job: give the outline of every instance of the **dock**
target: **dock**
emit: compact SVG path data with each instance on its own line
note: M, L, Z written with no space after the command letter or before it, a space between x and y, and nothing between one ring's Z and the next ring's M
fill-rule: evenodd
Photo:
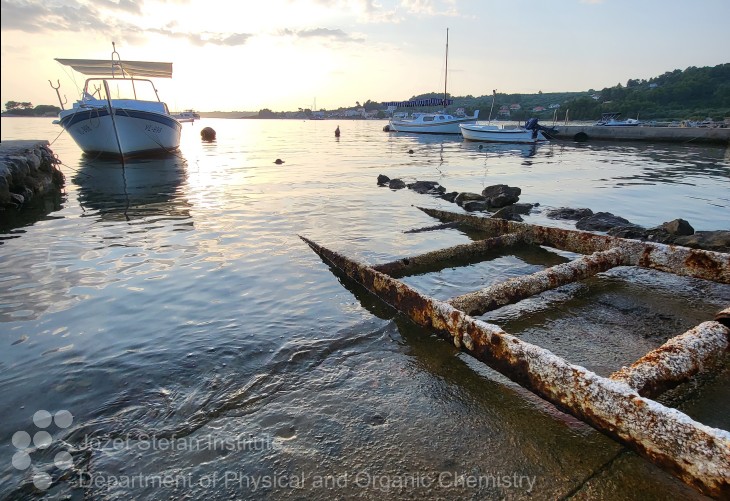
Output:
M555 125L557 132L549 135L558 139L582 142L597 140L620 141L637 141L706 144L730 145L730 128L712 127L669 127L647 126L606 126L584 125Z

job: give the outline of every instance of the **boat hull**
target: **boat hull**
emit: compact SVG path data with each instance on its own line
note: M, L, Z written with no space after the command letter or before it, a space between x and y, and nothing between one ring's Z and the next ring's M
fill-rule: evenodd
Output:
M389 127L391 131L411 133L442 134L460 134L460 125L465 124L476 124L477 117L464 117L466 118L427 123L418 123L408 120L404 121L394 120L390 120Z
M182 127L179 121L166 114L123 108L114 108L114 122L107 107L95 107L86 109L75 108L61 113L59 117L60 124L71 136L84 153L128 157L168 153L174 151L179 147Z
M486 125L461 125L460 131L465 140L476 141L502 143L529 144L548 140L539 130L535 136L532 130L518 129L503 129L496 126Z

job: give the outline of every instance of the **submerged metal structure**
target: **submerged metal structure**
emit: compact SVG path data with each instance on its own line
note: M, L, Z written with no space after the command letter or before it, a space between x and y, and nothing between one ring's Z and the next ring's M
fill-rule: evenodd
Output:
M730 348L730 307L718 313L715 320L707 321L678 336L606 378L567 361L544 348L521 340L499 327L472 317L619 266L636 266L730 285L730 254L619 238L579 231L548 227L422 208L424 212L443 221L464 224L487 232L489 238L375 266L359 263L303 237L304 241L325 261L421 326L436 332L458 347L561 409L632 449L706 495L721 498L730 498L730 432L699 423L678 410L652 400L665 391L687 381L722 357ZM454 259L478 259L487 253L520 244L533 244L583 254L580 258L528 275L510 279L478 291L442 301L426 296L397 279L420 270L437 268Z

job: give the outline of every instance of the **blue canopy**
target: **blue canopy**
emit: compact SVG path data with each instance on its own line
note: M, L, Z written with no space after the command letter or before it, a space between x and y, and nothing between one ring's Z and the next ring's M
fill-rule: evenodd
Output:
M421 99L408 101L390 102L385 102L382 104L386 106L405 107L416 107L439 106L447 106L453 103L453 99L433 98L427 99Z

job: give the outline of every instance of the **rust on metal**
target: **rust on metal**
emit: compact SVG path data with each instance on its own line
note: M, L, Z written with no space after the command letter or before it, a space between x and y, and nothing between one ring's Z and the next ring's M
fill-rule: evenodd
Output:
M730 307L727 308L721 311L716 314L715 319L718 322L728 327L730 327Z
M499 234L514 233L521 235L525 242L551 247L581 254L589 254L614 248L622 248L630 257L630 265L638 266L690 277L722 283L730 283L730 254L621 238L595 234L589 232L536 225L498 219L425 208L418 208L426 213L444 221L456 221L482 230Z
M646 354L629 367L624 367L610 376L612 380L626 383L644 397L654 398L665 391L685 382L721 357L730 348L730 329L718 322L707 321L684 333L671 339L660 347Z
M408 316L417 324L433 330L470 354L519 384L604 433L618 440L706 494L718 497L730 495L730 433L703 425L678 411L641 396L636 390L624 382L601 377L582 367L570 364L548 350L521 340L507 333L497 326L475 319L449 304L426 296L384 273L325 248L308 239L301 237L323 260L366 288L385 302Z
M412 274L417 270L432 267L451 260L468 259L478 258L491 251L504 249L525 242L520 234L508 234L465 244L461 244L447 249L434 251L393 261L376 266L373 268L392 277L398 277Z
M505 305L514 303L542 292L549 290L583 279L587 278L615 267L628 264L628 256L619 248L613 248L606 251L597 252L570 262L557 265L533 274L512 278L476 292L466 294L450 299L448 303L469 315L480 315Z

